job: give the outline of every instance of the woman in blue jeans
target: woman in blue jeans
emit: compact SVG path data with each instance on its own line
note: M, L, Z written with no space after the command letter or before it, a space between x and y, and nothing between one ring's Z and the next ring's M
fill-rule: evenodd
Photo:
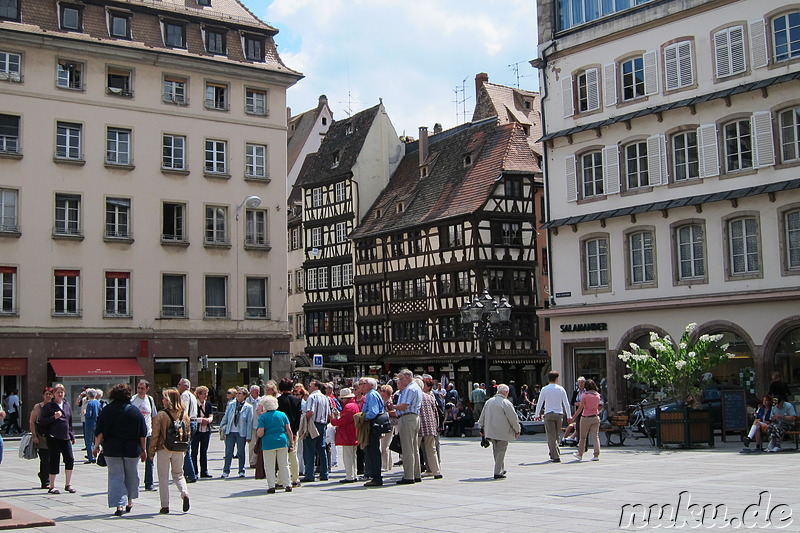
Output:
M130 403L132 395L131 387L127 384L118 384L113 386L109 394L110 403L101 411L97 419L93 452L94 457L98 457L102 445L108 472L108 504L111 508L116 507L115 515L120 516L124 513L130 512L134 499L138 498L139 486L138 461L144 462L147 457L146 445L147 435L146 423L139 409Z
M225 455L222 478L227 478L230 474L230 469L235 446L238 460L239 477L245 477L245 461L247 450L246 444L250 442L252 435L252 429L253 412L252 408L245 400L248 395L248 389L239 386L234 400L228 403L225 414L220 423L226 436L225 443Z

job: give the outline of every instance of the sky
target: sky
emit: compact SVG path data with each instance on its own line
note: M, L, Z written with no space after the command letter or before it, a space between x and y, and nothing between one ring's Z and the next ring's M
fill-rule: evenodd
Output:
M303 73L305 77L288 90L287 100L293 115L317 107L319 95L326 94L336 121L377 104L381 98L398 135L417 137L420 125L432 128L437 121L446 129L470 120L475 101L474 77L477 73L487 72L490 82L530 90L538 90L538 74L527 62L536 56L536 0L241 0L253 13L279 31L276 40L280 56L287 66Z

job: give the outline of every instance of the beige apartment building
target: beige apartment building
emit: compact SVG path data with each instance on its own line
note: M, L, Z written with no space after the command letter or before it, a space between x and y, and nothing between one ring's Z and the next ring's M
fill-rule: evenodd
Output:
M221 391L233 385L255 383L288 373L286 221L286 90L303 76L281 63L273 38L278 31L261 21L236 0L110 0L106 1L4 0L0 3L0 368L3 390L19 387L30 406L44 385L64 381L71 396L83 385L100 387L145 376L158 388L175 385L180 376Z
M699 325L694 335L722 333L735 357L714 372L714 381L739 385L764 394L773 371L779 371L797 396L800 391L800 101L800 4L789 1L761 2L754 0L539 0L539 49L533 64L540 69L544 119L545 181L547 194L551 295L550 308L539 313L550 321L553 366L561 372L568 387L579 374L601 380L613 409L638 399L638 391L622 378L626 372L617 355L633 341L646 346L650 330L678 340L689 322Z

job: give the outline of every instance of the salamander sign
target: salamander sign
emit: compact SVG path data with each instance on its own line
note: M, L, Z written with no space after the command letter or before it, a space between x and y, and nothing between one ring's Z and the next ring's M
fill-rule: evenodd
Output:
M598 331L607 331L607 323L585 323L583 324L565 324L560 326L560 330L562 333L571 332Z

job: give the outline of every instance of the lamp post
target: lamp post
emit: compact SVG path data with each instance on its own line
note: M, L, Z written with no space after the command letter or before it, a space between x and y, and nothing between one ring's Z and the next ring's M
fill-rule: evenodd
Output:
M497 335L507 334L510 330L510 318L512 307L506 298L502 297L498 303L489 293L487 289L480 297L474 297L472 301L468 301L460 308L461 318L461 325L465 332L474 336L481 344L482 355L484 359L484 381L489 387L489 361L490 347Z

